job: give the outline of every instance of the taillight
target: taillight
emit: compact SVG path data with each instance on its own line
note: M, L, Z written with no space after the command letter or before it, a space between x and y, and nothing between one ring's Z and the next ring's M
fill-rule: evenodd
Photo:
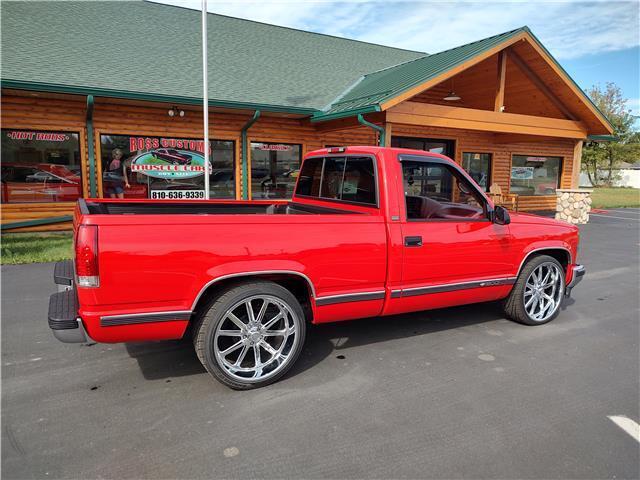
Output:
M328 153L342 153L346 151L346 147L332 147L328 148Z
M98 227L94 226L80 225L77 230L75 248L75 262L77 281L77 285L81 287L99 287L98 256Z

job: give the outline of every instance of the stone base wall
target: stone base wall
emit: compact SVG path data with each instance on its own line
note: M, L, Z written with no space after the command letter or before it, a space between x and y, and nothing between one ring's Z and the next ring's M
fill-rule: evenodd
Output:
M589 214L592 202L591 196L592 190L578 189L557 189L557 195L556 212L555 219L574 224L586 224L589 219Z

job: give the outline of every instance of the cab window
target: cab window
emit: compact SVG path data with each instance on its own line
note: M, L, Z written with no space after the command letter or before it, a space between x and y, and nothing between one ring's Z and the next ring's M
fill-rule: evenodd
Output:
M296 190L296 195L373 206L377 206L377 196L376 191L377 185L373 159L369 157L333 157L309 158L303 164Z

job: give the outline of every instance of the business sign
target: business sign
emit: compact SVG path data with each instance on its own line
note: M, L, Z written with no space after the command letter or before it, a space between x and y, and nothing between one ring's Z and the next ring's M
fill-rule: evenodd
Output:
M150 199L171 200L199 199L205 199L205 194L204 190L151 190Z
M291 145L279 144L258 144L257 148L258 150L267 151L289 151L293 150Z
M511 167L511 179L516 180L529 180L533 179L534 167Z
M12 140L29 140L44 141L61 142L66 141L70 139L70 135L63 133L37 132L32 131L7 131L7 137Z
M205 141L201 140L190 139L170 138L146 137L129 137L129 151L132 152L143 150L151 150L160 148L167 149L173 149L186 150L198 152L203 154ZM211 146L209 146L209 150L211 153Z
M138 155L131 160L131 171L149 176L150 177L164 179L183 179L196 177L205 173L205 161L203 156L193 151L168 148L159 148Z

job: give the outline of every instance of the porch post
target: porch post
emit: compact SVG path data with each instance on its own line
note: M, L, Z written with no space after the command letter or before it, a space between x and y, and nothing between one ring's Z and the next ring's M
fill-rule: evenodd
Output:
M94 199L97 195L96 183L97 185L94 143L93 117L94 99L93 95L87 95L86 124L88 156L89 172L89 196Z
M574 147L573 160L572 169L571 188L579 188L579 181L581 169L582 148L584 141L582 140L576 140Z
M258 120L261 114L261 110L256 110L252 118L248 120L241 130L241 141L242 163L241 167L242 183L242 200L249 200L248 192L249 194L248 185L248 137L247 133L249 128Z

